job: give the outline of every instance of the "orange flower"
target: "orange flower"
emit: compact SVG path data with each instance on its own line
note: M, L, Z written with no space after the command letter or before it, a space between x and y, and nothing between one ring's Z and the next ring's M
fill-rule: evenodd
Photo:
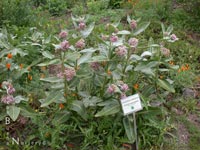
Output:
M7 69L10 69L11 65L10 63L7 63L6 66Z
M19 65L21 70L23 68L23 64L22 64Z
M31 67L28 67L28 71L31 71Z
M66 97L67 97L67 94L65 92L63 96Z
M44 74L40 74L40 78L44 78L46 76Z
M67 147L74 148L75 147L74 144L68 143L67 142Z
M29 73L28 75L28 79L31 80L32 80L32 77Z
M59 104L59 108L62 109L64 108L64 106L61 102L61 104Z
M163 79L163 76L162 75L158 78Z
M127 150L131 149L132 146L129 144L123 143L123 147L127 149Z
M137 83L133 85L133 87L135 90L139 89L139 85Z
M47 67L43 66L42 65L41 70L45 71L43 70L46 70L46 68Z
M73 98L74 97L78 95L76 93L72 93Z
M174 65L174 62L173 61L169 61L170 66L171 65Z
M190 68L188 64L185 65L186 70L190 70L188 69Z
M109 76L113 74L112 73L109 69L107 72L107 73Z
M8 55L7 53L7 58L11 59L12 58L12 54L10 52Z
M178 72L185 71L189 70L190 68L188 64L184 65L182 65L180 69L179 68Z

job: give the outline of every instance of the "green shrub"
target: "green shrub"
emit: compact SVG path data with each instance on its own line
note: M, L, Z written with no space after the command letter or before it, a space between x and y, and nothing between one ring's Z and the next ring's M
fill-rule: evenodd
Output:
M47 0L46 6L45 4L44 9L47 9L48 10L50 14L55 15L59 15L63 14L64 10L65 12L67 8L67 4L65 0L49 0L48 2Z
M24 0L2 0L4 1L0 1L0 20L3 20L0 23L0 25L7 24L12 25L23 26L27 26L31 24L32 16L33 18L32 11L32 10L30 6L30 1Z

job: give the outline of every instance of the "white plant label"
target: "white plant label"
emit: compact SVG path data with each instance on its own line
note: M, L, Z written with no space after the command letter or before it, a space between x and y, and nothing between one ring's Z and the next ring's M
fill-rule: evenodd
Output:
M141 100L140 99L139 94L135 94L130 96L129 96L125 98L121 99L122 108L124 115L126 115L136 112L140 110L142 110Z

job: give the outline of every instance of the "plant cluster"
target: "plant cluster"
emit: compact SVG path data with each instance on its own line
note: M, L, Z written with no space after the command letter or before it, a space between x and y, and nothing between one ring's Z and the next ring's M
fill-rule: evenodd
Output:
M121 99L139 92L142 101L143 109L137 116L140 147L144 148L162 145L165 136L173 128L165 110L162 105L166 102L165 96L171 93L174 93L173 82L168 75L173 72L178 70L178 66L170 63L173 59L170 54L170 50L165 47L163 43L172 43L178 40L175 34L172 34L173 26L169 26L166 30L162 23L163 36L161 44L154 43L153 37L148 40L141 39L140 34L149 26L150 22L144 22L139 18L135 18L127 17L127 23L124 28L119 22L109 23L104 26L98 26L93 22L88 23L89 16L79 17L71 15L74 28L69 29L65 28L61 29L58 35L48 35L33 28L30 29L31 32L24 35L25 38L17 44L12 43L19 37L8 34L6 30L2 28L0 37L1 47L0 55L1 61L0 65L2 76L0 79L1 85L1 107L6 109L2 109L1 120L8 114L14 122L22 116L29 119L27 129L32 125L36 128L28 133L24 133L22 140L26 140L26 142L45 141L44 148L62 149L71 147L85 149L113 149L121 147L122 143L131 143L135 142L136 138L133 131L133 120L132 116L124 116L121 109ZM36 92L29 91L31 85Z

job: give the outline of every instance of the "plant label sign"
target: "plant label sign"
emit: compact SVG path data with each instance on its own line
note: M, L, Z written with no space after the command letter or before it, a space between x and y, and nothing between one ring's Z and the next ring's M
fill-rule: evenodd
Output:
M136 112L140 110L142 110L141 100L140 99L139 94L134 94L136 95L132 95L125 98L121 99L122 108L124 115L126 115Z

